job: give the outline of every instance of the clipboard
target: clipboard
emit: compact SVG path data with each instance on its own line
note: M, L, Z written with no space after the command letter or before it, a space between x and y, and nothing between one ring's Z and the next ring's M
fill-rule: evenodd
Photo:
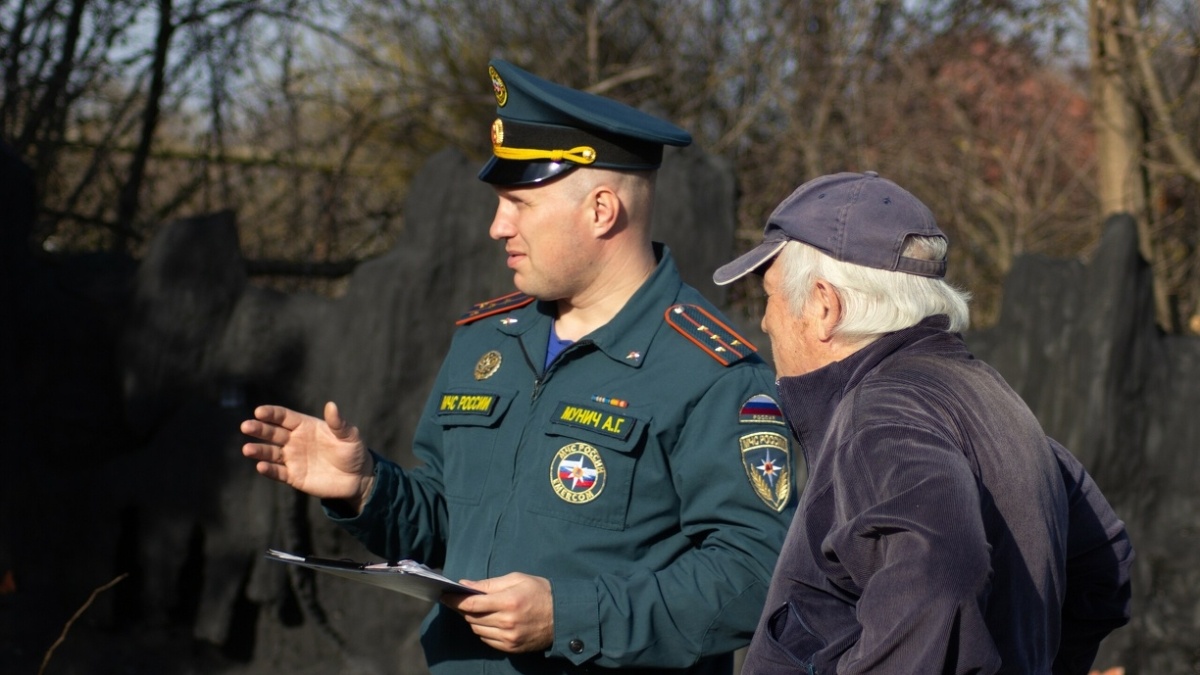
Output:
M411 560L377 563L366 563L347 560L304 556L268 548L265 557L269 560L300 566L409 595L431 602L437 602L443 594L482 594L481 590L473 589L453 581L422 564Z

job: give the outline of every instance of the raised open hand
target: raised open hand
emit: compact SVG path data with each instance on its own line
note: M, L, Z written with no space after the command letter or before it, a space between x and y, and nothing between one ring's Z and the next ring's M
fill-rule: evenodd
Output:
M255 408L254 419L244 421L240 426L242 433L258 439L243 446L243 455L257 461L256 469L261 474L319 498L344 500L359 510L369 495L373 482L374 462L356 428L341 417L335 402L325 404L324 420L279 406L266 405Z

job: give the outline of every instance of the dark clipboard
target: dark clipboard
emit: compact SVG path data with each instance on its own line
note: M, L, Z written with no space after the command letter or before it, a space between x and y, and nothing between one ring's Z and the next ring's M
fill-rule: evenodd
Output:
M411 560L405 560L389 563L365 563L348 560L299 555L268 548L265 557L270 560L307 568L398 592L432 602L437 602L443 594L479 594L483 592L455 582L441 575L424 565Z

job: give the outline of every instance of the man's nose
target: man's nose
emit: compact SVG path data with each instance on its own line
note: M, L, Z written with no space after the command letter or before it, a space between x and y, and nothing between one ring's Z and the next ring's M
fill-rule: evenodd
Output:
M510 238L513 234L514 230L508 218L504 215L502 206L497 208L489 229L489 237L495 240L500 240Z

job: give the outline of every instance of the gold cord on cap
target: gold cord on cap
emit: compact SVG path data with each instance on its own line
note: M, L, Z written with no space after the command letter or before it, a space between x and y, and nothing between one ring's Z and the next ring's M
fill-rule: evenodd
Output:
M569 150L561 149L547 150L503 147L499 145L493 145L493 152L495 156L502 159L517 160L525 160L548 159L556 162L565 160L580 164L593 164L596 160L596 152L594 148L587 146L578 146Z

